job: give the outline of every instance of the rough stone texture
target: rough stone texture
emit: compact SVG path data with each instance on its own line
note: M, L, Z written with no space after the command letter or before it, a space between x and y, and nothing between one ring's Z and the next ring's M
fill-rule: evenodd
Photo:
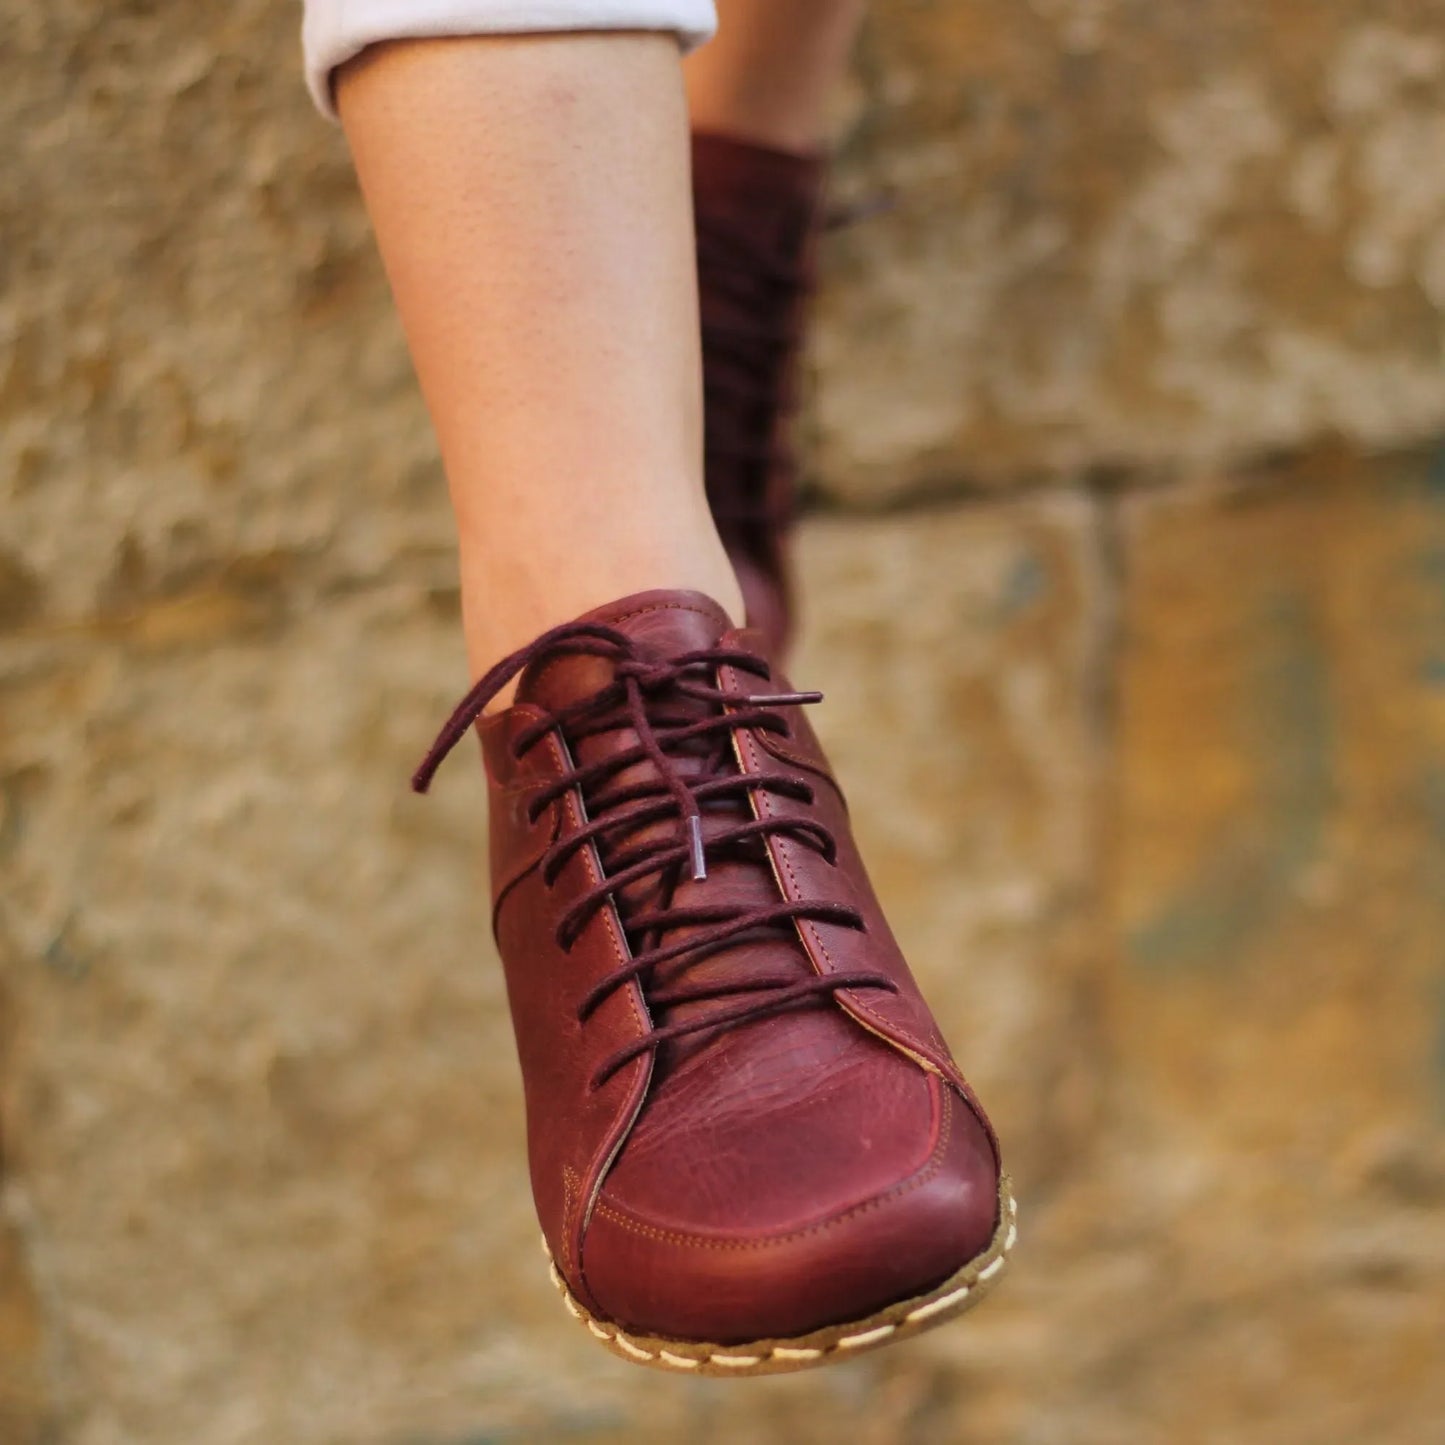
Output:
M876 6L862 55L841 184L853 196L892 191L897 207L838 238L819 353L817 478L825 491L854 501L1090 469L1159 468L1298 445L1327 430L1376 443L1432 434L1445 420L1441 309L1445 306L1445 5L1438 0L1031 0L898 0Z
M435 454L339 133L313 115L296 71L299 9L292 0L238 0L198 27L178 28L173 14L143 0L107 5L103 23L83 0L62 0L8 17L4 44L23 80L0 96L0 120L7 136L0 228L0 620L71 622L206 587L244 593L262 607L281 571L307 570L360 583L415 552L449 547L446 518L435 497Z
M67 1442L450 1441L511 1426L525 1431L657 1438L718 1406L716 1388L653 1405L647 1377L616 1369L562 1311L544 1276L524 1168L519 1088L480 879L481 787L474 767L449 767L432 800L409 797L404 779L461 673L449 607L429 606L426 575L399 568L391 588L320 597L279 595L265 625L249 629L204 599L164 608L107 635L11 639L0 697L11 820L5 913L18 1038L7 1116L15 1181L49 1290ZM807 672L836 694L821 718L846 758L877 709L904 745L850 768L882 883L904 905L906 937L979 1086L996 1099L1023 1187L1043 1197L1070 1154L1064 1080L1084 1070L1090 1034L1075 1027L1068 960L1087 868L1088 721L1083 703L1093 574L1086 507L1067 500L976 515L903 518L866 531L835 523L809 539L808 573L852 610L813 635ZM843 1428L854 1385L825 1381L747 1405L759 1426L816 1397ZM909 628L898 627L899 583L929 577Z
M0 1438L12 1445L44 1445L53 1423L46 1378L42 1322L25 1248L9 1220L0 1225Z
M946 1028L1005 1131L1024 1206L1024 1240L1011 1283L971 1322L833 1371L741 1387L630 1371L598 1351L551 1297L535 1247L509 1028L480 893L481 786L460 761L424 803L403 782L461 678L449 526L430 441L337 134L312 118L295 74L291 0L239 0L186 26L152 3L60 0L6 17L0 249L0 1443L12 1445L475 1445L482 1440L959 1442L1435 1445L1445 1428L1445 973L1445 465L1421 439L1445 427L1441 2L880 0L846 114L845 198L893 185L898 206L832 239L814 403L815 473L833 508L803 538L812 613L797 673L830 693L821 714L880 884Z
M1439 453L1365 462L1329 451L1300 459L1268 480L1205 484L1127 507L1120 709L1115 929L1104 988L1115 1072L1108 1098L1112 1133L1124 1147L1115 1227L1140 1229L1172 1291L1142 1314L1127 1403L1165 1423L1167 1379L1188 1390L1196 1438L1273 1440L1436 1440L1445 1422L1445 1383L1438 1366L1445 1311L1445 1031L1445 479Z
M1010 1163L1031 1199L1070 1169L1079 1155L1078 1129L1092 1112L1095 1030L1087 1001L1079 997L1098 841L1092 804L1101 738L1093 677L1103 640L1097 630L1104 584L1097 519L1083 498L1063 497L978 511L928 509L891 519L818 521L803 537L805 596L815 599L795 670L827 692L817 727L842 778L874 881L890 904L901 941L961 1058L1010 1138Z

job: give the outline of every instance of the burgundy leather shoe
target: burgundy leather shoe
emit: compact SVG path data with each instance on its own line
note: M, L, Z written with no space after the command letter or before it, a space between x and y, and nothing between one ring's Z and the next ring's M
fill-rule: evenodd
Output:
M825 167L820 158L792 154L714 134L695 132L691 138L705 393L705 476L711 510L743 591L750 624L767 634L775 656L783 657L793 628L794 594L789 556L789 534L794 513L797 464L788 438L796 401L796 374L807 301L812 289Z
M716 603L694 592L649 592L625 599L548 632L486 674L453 714L413 781L423 791L443 757L475 725L489 778L494 927L506 974L526 1096L532 1185L554 1279L570 1310L617 1355L677 1371L734 1376L796 1369L847 1356L940 1322L979 1300L998 1277L1015 1238L1014 1209L990 1125L949 1053L884 920L851 837L844 802L802 709L819 695L795 692L768 662L759 633L733 628ZM514 705L484 716L487 701L520 672Z

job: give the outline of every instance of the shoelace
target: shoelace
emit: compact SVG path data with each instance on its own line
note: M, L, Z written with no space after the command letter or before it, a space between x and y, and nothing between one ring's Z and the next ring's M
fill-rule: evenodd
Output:
M699 207L696 224L699 274L706 279L702 319L705 358L706 468L713 514L721 522L773 528L788 525L795 505L789 487L769 487L772 476L790 474L796 462L786 423L797 407L798 391L792 362L801 345L804 304L815 283L808 245L767 244L751 228ZM826 232L840 231L894 208L893 195L883 192L829 208L821 221Z
M699 270L709 283L702 316L705 355L706 469L713 512L720 522L783 525L790 519L791 500L768 486L771 475L791 469L794 454L779 420L792 414L797 402L791 363L800 343L802 303L811 287L811 274L803 256L785 247L770 248L744 226L700 212L697 219Z
M486 672L458 704L413 777L415 791L426 792L438 767L508 681L541 656L585 655L613 661L614 678L597 692L547 714L517 735L512 748L518 760L555 730L570 750L584 738L622 729L632 729L638 743L539 786L527 805L530 821L573 788L583 796L585 825L547 848L541 859L542 879L550 888L572 856L592 844L608 856L603 879L563 913L554 931L559 947L568 952L592 917L609 904L616 906L629 938L651 941L589 991L577 1009L583 1023L617 989L636 979L653 1013L681 1004L750 995L657 1028L606 1058L591 1079L594 1090L637 1056L685 1035L759 1019L815 997L853 988L897 989L887 976L865 970L804 978L792 976L650 990L651 976L661 963L705 957L759 929L793 928L802 919L864 929L857 910L837 903L785 901L757 907L724 902L627 910L622 891L651 878L668 900L685 869L696 882L706 880L708 855L738 857L770 835L789 835L834 863L837 843L828 829L808 819L753 817L703 833L702 807L764 790L811 804L814 790L805 780L780 772L746 774L729 765L732 732L737 727L787 733L777 708L821 701L819 692L732 694L708 680L722 664L769 681L769 664L748 651L718 646L660 659L641 654L627 634L601 624L568 623L545 633ZM607 788L617 774L643 761L652 762L657 779ZM627 841L634 830L672 818L679 823L675 835ZM658 940L680 927L697 930L666 944ZM694 764L687 772L679 766L679 753Z

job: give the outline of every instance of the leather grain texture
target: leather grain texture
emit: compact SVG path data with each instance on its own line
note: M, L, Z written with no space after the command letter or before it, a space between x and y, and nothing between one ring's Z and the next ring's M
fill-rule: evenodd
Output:
M490 789L494 917L524 1075L532 1181L546 1242L571 1293L595 1316L653 1336L721 1342L794 1335L863 1316L948 1279L995 1236L1000 1166L992 1131L953 1061L888 927L850 834L845 803L800 705L778 707L786 735L762 727L734 726L729 774L757 777L745 803L721 797L704 807L709 836L740 823L788 823L741 849L718 847L703 880L679 874L625 883L564 948L557 938L559 920L607 878L606 859L669 843L680 821L655 817L629 829L625 844L588 842L550 875L548 854L591 823L580 785L547 802L539 790L584 768L602 768L612 791L657 783L658 765L639 754L637 729L624 719L578 727L575 708L613 681L615 658L560 651L537 657L523 674L513 707L478 722ZM711 648L760 654L763 642L695 593L642 593L584 618L626 634L645 667ZM636 920L659 905L659 888L679 918L720 906L748 916L785 902L843 905L861 924L800 919L689 948L706 924L687 922L666 935L663 961L611 992L582 1020L587 993L630 961ZM808 995L752 1018L663 1039L596 1086L601 1063L664 1022L711 1018L718 1000L835 974L887 981ZM710 684L737 698L792 690L775 667L765 687L744 667L719 662ZM664 690L649 702L649 722L664 738L686 696ZM517 740L559 715L563 720L526 749ZM791 792L765 785L783 775Z

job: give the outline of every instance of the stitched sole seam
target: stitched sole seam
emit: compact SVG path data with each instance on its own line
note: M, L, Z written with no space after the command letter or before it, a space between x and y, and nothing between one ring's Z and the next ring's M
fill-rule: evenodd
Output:
M688 1341L634 1338L613 1323L594 1319L573 1297L543 1241L549 1264L549 1275L570 1313L596 1338L621 1358L667 1370L734 1376L778 1373L813 1367L862 1352L944 1322L981 1301L1003 1273L1017 1238L1017 1209L1007 1176L1001 1178L999 1224L988 1249L931 1292L888 1307L865 1319L811 1332L794 1340L728 1347Z

